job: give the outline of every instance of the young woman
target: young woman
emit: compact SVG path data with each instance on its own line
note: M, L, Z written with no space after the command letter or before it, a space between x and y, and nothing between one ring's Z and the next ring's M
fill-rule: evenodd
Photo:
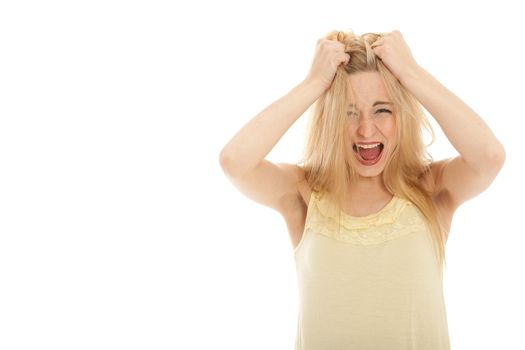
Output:
M296 349L450 349L442 282L445 246L453 215L458 206L486 189L498 174L505 160L504 148L481 118L469 107L416 63L401 33L397 30L390 33L356 35L351 32L332 32L318 42L310 72L303 81L248 122L223 149L220 155L221 166L230 181L246 196L279 212L285 219L294 249L300 298ZM313 104L316 104L309 124L305 151L301 164L271 163L265 157L294 122ZM428 155L422 137L423 126L433 135L422 106L434 117L459 155L450 159L435 161Z

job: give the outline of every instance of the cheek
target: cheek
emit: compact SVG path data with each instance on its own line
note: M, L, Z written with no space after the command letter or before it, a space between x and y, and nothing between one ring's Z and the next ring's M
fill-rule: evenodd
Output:
M396 138L396 131L397 131L395 119L393 118L389 118L389 119L384 121L381 128L383 135L388 138L391 142L395 140Z
M352 124L348 124L347 128L346 126L346 131L349 138L350 136L350 139L353 139L357 131L357 127L353 126Z

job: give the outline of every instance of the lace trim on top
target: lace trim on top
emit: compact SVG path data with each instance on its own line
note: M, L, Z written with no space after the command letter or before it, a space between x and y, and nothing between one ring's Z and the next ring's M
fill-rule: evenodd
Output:
M340 217L334 216L332 208L326 197L320 198L316 193L312 191L305 227L325 236L344 242L363 245L377 244L407 235L411 233L425 231L429 230L426 220L417 207L407 200L396 196L394 196L390 202L378 212L362 217L357 217L351 216L341 211Z

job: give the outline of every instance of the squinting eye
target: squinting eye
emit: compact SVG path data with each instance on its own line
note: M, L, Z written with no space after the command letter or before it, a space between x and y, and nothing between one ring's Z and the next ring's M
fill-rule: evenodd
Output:
M391 114L392 112L390 110L386 109L380 109L376 111L376 115L378 113L382 113L384 112L389 113Z

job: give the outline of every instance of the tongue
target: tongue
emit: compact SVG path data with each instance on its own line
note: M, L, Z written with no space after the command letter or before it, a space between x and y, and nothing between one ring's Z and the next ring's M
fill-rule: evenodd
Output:
M359 153L363 159L368 160L373 160L377 158L380 154L381 150L380 146L378 146L371 148L367 149L359 148Z

